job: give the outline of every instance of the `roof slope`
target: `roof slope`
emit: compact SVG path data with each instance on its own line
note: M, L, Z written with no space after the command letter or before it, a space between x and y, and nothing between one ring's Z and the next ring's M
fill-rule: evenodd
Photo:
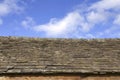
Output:
M6 37L0 37L0 74L5 73L105 73L120 73L120 39L93 39L89 40L79 39L46 39L28 38L24 38Z

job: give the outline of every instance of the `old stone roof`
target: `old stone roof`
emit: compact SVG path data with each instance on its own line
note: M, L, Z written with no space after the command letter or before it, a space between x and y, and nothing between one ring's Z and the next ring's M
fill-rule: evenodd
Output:
M89 39L91 40L83 39L49 39L29 38L21 38L23 37L18 38L14 37L0 37L0 74L13 73L49 73L47 74L56 73L120 73L120 39Z

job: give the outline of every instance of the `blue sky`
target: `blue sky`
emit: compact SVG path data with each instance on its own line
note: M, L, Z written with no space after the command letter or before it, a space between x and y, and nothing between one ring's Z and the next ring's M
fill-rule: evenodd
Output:
M49 38L120 38L120 0L0 0L0 36L17 36L30 37Z

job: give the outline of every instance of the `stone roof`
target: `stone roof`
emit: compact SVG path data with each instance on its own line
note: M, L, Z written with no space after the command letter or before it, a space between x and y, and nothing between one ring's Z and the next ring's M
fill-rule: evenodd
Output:
M30 38L25 38L19 37L21 38L11 37L0 37L0 74L15 73L41 73L45 74L45 73L49 74L54 73L120 73L120 39L75 39L50 39Z

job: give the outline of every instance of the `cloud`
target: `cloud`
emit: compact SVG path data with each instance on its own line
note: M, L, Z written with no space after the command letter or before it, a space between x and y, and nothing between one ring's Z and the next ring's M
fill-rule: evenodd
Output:
M119 25L120 27L120 14L118 15L117 16L115 20L114 19L114 24Z
M86 24L81 24L80 25L80 21L82 23L84 20L82 16L76 11L75 11L73 12L72 12L68 14L62 19L58 19L52 18L49 23L42 25L35 26L34 29L36 31L42 31L46 32L47 36L54 36L61 35L65 35L72 32L76 31L77 26L85 25L80 28L81 29L85 31L88 30L88 26L86 29Z
M49 21L51 22L46 23L46 24L34 26L34 27L33 29L38 32L45 32L47 37L59 37L57 36L62 37L66 37L70 35L72 36L76 36L74 37L78 36L79 31L78 33L77 31L79 30L81 32L88 32L92 27L92 23L87 22L85 21L85 17L82 16L79 11L75 10L75 11L68 13L64 18L60 19L53 18Z
M20 1L18 0L3 0L0 4L0 16L4 16L10 13L17 13L23 10L23 7L18 4Z
M93 4L91 4L93 5L89 7L89 9L93 9L99 11L103 11L111 9L118 10L120 9L120 3L119 5L120 1L120 0L108 0L110 1L106 0L101 0L97 2Z
M2 19L0 19L0 25L4 24L3 23Z
M26 17L25 20L24 19L21 23L22 26L26 28L30 28L35 25L35 20L34 22L33 18L29 17Z
M88 38L101 37L105 35L110 35L105 31L109 31L109 33L112 32L110 33L116 32L116 25L119 30L120 28L118 25L120 25L120 4L120 0L98 0L97 2L90 4L92 5L87 6L86 5L84 9L81 9L81 7L79 7L71 12L67 13L68 14L61 19L53 18L52 17L48 23L35 25L32 27L34 31L40 32L44 32L46 37L67 37ZM99 30L98 28L100 27L104 29ZM98 30L97 32L95 31L96 29ZM102 33L101 35L98 33ZM116 36L119 37L120 37L120 36ZM95 33L97 34L94 34Z
M87 17L88 22L92 24L96 24L102 22L106 20L106 15L105 14L92 11L88 13L86 17Z
M2 0L0 3L0 16L1 20L0 18L0 24L4 23L3 22L2 18L5 16L7 16L9 14L13 13L17 14L22 12L24 9L24 7L22 5L21 7L19 3L23 2L21 1L23 0Z

